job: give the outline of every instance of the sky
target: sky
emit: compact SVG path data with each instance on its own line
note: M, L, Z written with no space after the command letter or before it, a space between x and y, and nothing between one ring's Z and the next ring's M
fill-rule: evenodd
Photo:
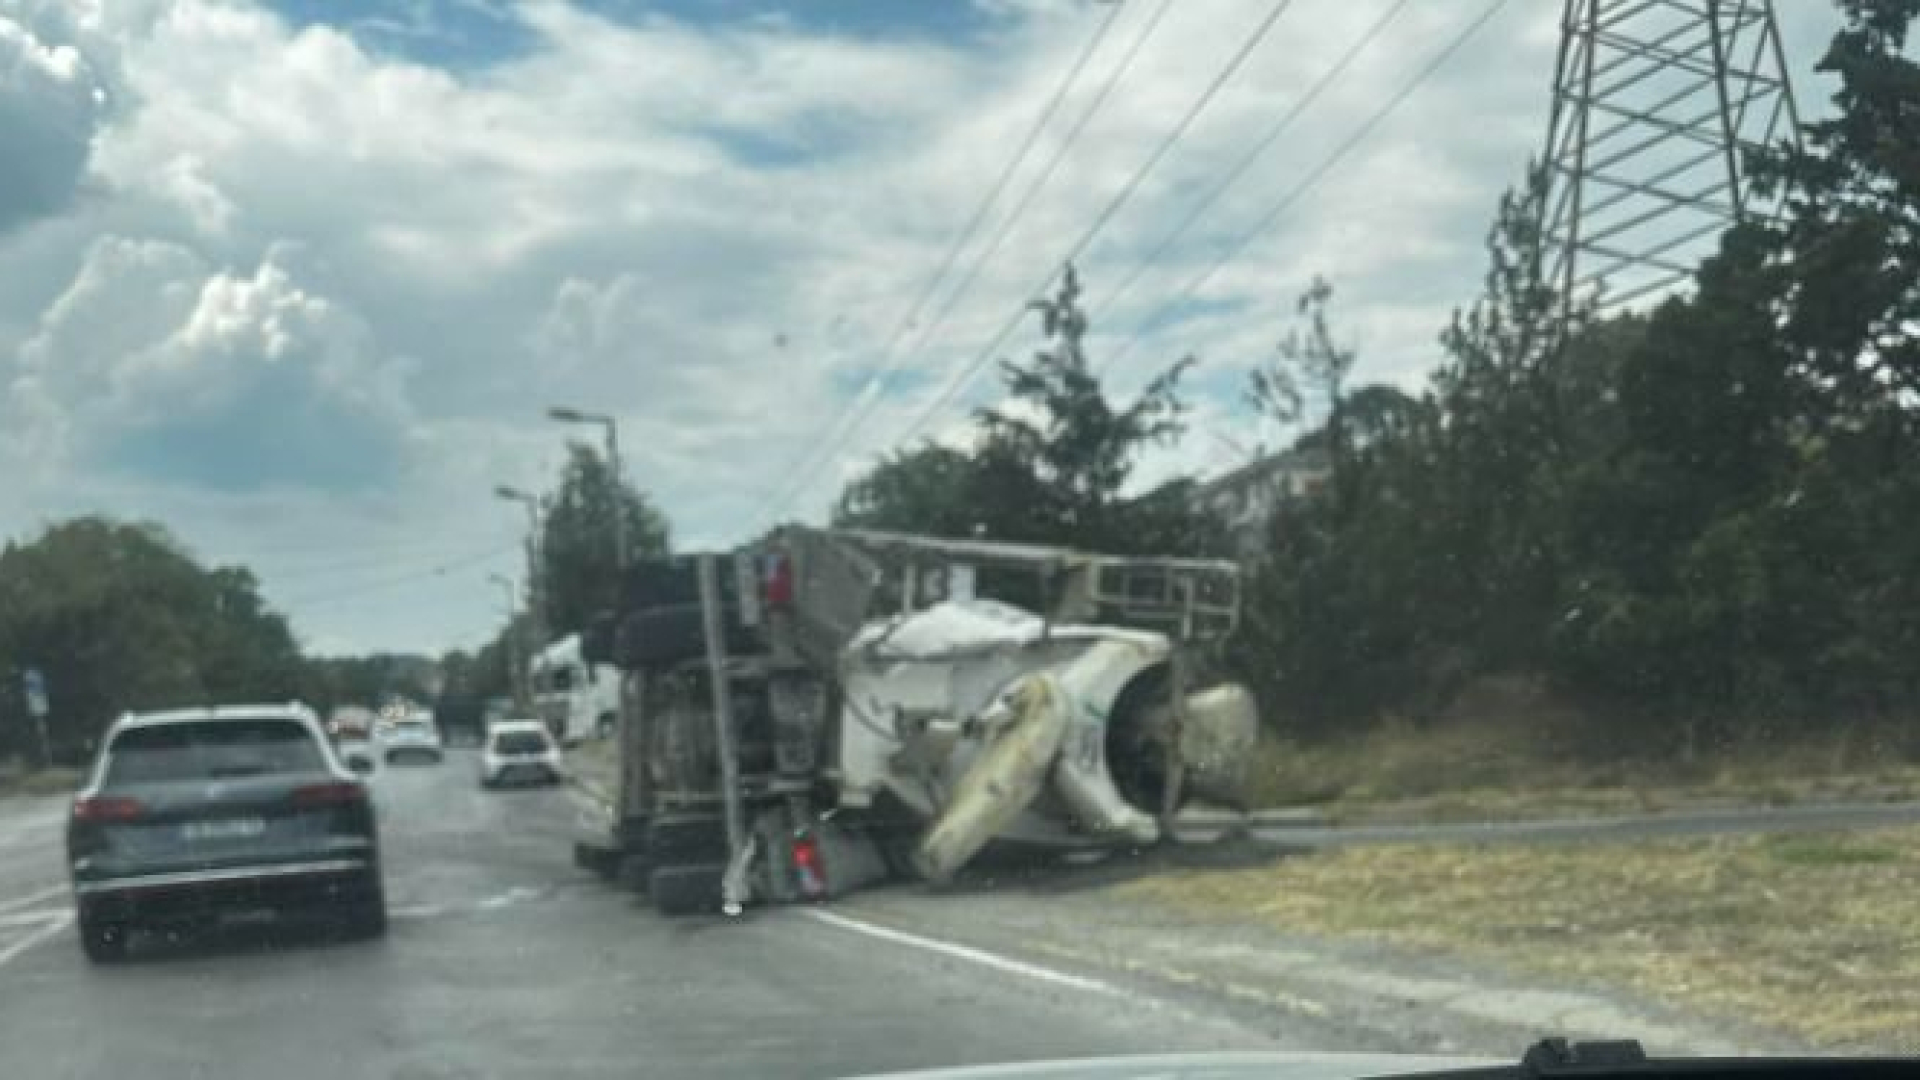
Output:
M492 497L494 486L551 487L571 430L543 417L556 404L614 416L628 475L667 512L681 548L735 544L785 517L820 521L842 483L906 438L962 438L968 409L994 403L993 359L1026 357L1040 345L1038 322L1019 313L1272 9L1268 0L812 0L0 0L0 538L29 539L49 523L82 512L161 521L206 562L248 564L311 651L468 648L492 636L505 600L489 575L523 577L523 509ZM1221 177L1391 5L1389 0L1295 0L1076 258L1094 320L1088 350L1121 396L1182 355L1196 356L1190 433L1141 462L1140 481L1228 469L1272 439L1239 400L1248 369L1270 356L1314 274L1333 282L1335 321L1360 354L1355 379L1421 385L1450 311L1474 298L1494 204L1544 142L1560 4L1513 0L1262 230L1253 230L1483 9L1482 0L1414 0L1183 235L1166 240ZM1832 88L1811 70L1836 22L1824 1L1777 4L1803 111L1816 114ZM977 231L963 229L1089 41L1089 60Z

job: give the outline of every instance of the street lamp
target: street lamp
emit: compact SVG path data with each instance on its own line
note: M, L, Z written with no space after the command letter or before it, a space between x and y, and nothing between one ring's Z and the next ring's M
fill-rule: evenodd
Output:
M606 451L614 489L613 510L614 543L617 569L624 572L629 560L627 525L624 500L623 471L617 438L617 422L612 416L587 412L563 406L554 406L547 410L547 418L560 423L600 425L604 430L606 441Z

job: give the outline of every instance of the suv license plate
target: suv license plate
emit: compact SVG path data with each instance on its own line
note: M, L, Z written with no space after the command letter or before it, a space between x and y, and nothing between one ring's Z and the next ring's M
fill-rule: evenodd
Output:
M192 841L250 838L261 835L265 828L264 820L258 817L238 818L188 822L182 825L182 834L185 840Z

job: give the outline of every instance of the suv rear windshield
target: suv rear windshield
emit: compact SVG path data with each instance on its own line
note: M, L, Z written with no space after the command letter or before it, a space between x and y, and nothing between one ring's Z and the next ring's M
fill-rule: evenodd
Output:
M264 719L220 720L168 724L122 731L109 746L105 784L148 783L324 770L327 766L320 746L304 726L291 720Z
M497 753L515 755L543 753L548 749L549 743L546 737L541 733L529 731L500 733L494 737L494 748Z

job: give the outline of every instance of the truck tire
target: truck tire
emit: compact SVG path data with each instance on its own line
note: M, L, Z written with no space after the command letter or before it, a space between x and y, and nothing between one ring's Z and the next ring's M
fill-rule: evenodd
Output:
M620 858L619 852L612 848L582 841L574 843L573 852L573 860L576 867L591 872L604 879L612 878Z
M629 854L620 857L612 876L618 885L638 893L644 893L648 890L653 864L646 856L638 854Z
M724 864L697 864L655 868L649 877L648 892L657 910L666 917L720 912L722 903L722 884L726 868Z
M648 824L644 851L646 860L657 868L724 861L729 853L724 819L714 815L674 815L655 818Z
M701 604L682 603L657 606L636 611L628 615L620 626L615 647L617 661L621 667L632 670L668 667L705 657L705 642ZM746 628L739 624L737 607L722 605L722 630L729 653L745 651L753 647Z

